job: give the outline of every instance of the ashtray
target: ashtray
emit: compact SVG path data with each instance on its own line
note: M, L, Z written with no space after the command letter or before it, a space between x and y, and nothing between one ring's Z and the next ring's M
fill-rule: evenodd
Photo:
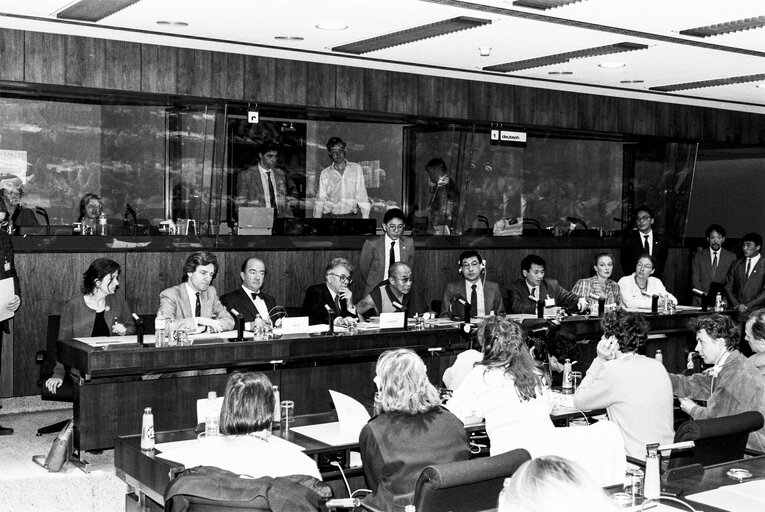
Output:
M731 478L739 481L739 482L752 477L752 473L749 470L741 468L732 468L727 472L727 476Z

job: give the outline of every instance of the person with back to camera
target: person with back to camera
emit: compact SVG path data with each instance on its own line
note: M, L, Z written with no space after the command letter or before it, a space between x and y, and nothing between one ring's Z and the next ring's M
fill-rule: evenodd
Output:
M365 284L363 295L365 296L380 285L390 274L389 269L394 262L402 262L412 267L414 259L415 247L412 238L403 235L405 224L405 214L400 208L391 208L385 212L382 224L383 236L365 240L362 248L359 267L359 271Z
M660 279L652 276L654 272L656 261L654 257L645 253L637 262L635 272L630 275L622 277L618 282L622 305L626 308L632 308L651 309L653 296L657 295L661 297L666 295L666 299L671 301L672 303L677 304L677 299L667 291Z
M441 308L441 316L453 316L464 318L464 312L457 302L461 299L469 303L471 307L471 318L480 317L494 314L499 315L505 315L505 309L500 288L496 282L485 280L486 270L486 263L478 252L474 250L467 250L460 254L458 271L463 279L448 283L444 291Z
M477 422L484 418L491 445L491 455L501 454L517 448L526 448L533 456L547 445L547 438L555 429L549 415L554 404L541 370L534 360L525 342L521 328L517 323L496 317L490 317L480 324L478 337L483 340L483 359L472 368L463 381L455 390L446 407L466 424Z
M375 381L378 391L375 396L375 416L362 428L359 443L366 481L373 492L363 500L372 510L403 512L406 506L412 504L416 482L423 469L429 465L466 460L470 453L467 435L459 419L442 407L438 391L428 380L425 365L420 357L408 348L385 351L377 360Z
M750 314L745 325L745 337L748 342L750 347L753 352L749 359L758 369L765 378L765 309L758 309Z
M614 265L614 259L612 254L608 252L600 252L593 257L592 266L592 277L578 280L570 292L587 300L591 303L604 297L606 306L615 305L618 307L621 303L621 298L618 284L611 279Z
M697 306L702 306L702 293L707 295L707 301L713 304L717 293L724 293L724 287L728 271L737 258L733 253L722 247L727 233L724 228L717 224L712 224L706 229L705 234L708 246L695 254L692 261L692 284L694 293L692 305Z
M558 306L568 310L582 312L587 309L588 303L586 299L563 288L555 279L545 278L546 263L543 258L535 254L529 254L522 260L521 267L523 278L513 282L509 288L510 308L512 313L536 314L539 302L544 302L546 308Z
M99 195L92 193L88 193L83 196L80 203L78 222L82 222L82 235L93 235L98 233L99 222L99 218L103 210L103 201Z
M81 294L74 297L65 304L61 312L58 339L67 341L78 337L123 336L135 333L135 326L130 309L125 301L115 293L119 285L121 266L116 262L107 258L98 258L92 262L83 274L82 284L80 288ZM63 382L65 375L65 367L57 362L52 375L43 385L54 395Z
M672 386L664 366L657 360L639 354L647 341L649 326L642 316L618 309L605 315L600 322L603 334L597 346L597 354L574 396L574 406L581 411L607 408L609 420L615 423L621 431L627 455L640 459L645 459L646 445L657 442L661 444L671 443L674 437L673 426L673 401Z

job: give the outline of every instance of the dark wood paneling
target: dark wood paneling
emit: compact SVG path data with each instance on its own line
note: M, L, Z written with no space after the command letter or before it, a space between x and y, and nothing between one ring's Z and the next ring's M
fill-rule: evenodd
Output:
M244 56L239 54L233 54L218 52L212 52L212 60L211 95L215 97L238 100L244 99Z
M641 100L627 99L621 99L619 103L618 128L619 131L627 134L650 135L656 132L656 112L654 103Z
M105 40L75 36L65 36L66 48L65 83L69 85L97 88L104 88L105 63Z
M377 70L365 70L364 77L364 110L371 111L405 114L410 113L416 110L418 79L416 75Z
M25 32L24 80L28 82L39 83L63 84L65 80L66 37L61 35L35 32Z
M177 83L176 88L178 94L184 94L196 96L207 97L211 96L212 88L212 52L209 51L179 48L177 63L178 73L176 79Z
M141 90L141 45L136 43L121 41L105 40L104 45L104 59L105 63L104 86L108 89L139 91Z
M418 75L417 106L417 114L421 115L451 118L468 118L468 104L466 100L469 89L469 81L422 75Z
M177 91L176 87L178 74L177 63L177 57L178 49L164 46L141 44L141 90L145 92L171 94L175 94Z
M516 88L503 84L489 83L486 92L488 96L491 117L489 118L494 121L512 123L525 123L524 119L517 117L515 107L517 100L515 94Z
M336 107L340 109L363 110L365 97L364 88L365 83L364 76L364 69L345 66L336 66L336 86L335 99Z
M335 108L336 74L335 67L327 64L315 63L308 62L307 65L307 78L306 105L327 108Z
M574 97L577 98L579 122L577 128L586 130L615 132L618 124L618 115L619 99L613 97L603 96L598 96L590 94L578 94ZM567 96L564 100L574 101L574 98Z
M275 68L277 74L269 79L275 82L276 102L289 105L306 105L307 89L309 85L307 81L307 63L300 61L277 59Z
M249 101L264 102L276 102L277 94L276 59L253 56L245 56L244 59L245 70L244 75L244 98Z
M24 80L24 32L16 30L4 29L0 31L0 79L4 80L19 81Z
M579 105L577 101L566 101L567 97L570 97L570 93L559 91L544 89L527 89L526 101L533 106L533 113L530 123L541 126L559 126L565 128L576 128L579 121L579 115L578 111Z

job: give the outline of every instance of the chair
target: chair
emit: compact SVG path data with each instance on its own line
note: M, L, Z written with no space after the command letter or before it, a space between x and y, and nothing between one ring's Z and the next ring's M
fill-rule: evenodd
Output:
M41 389L41 400L48 401L73 402L74 398L74 393L73 382L70 375L66 374L63 382L55 394L50 392L45 386L45 382L53 375L53 370L56 365L56 346L58 338L60 319L60 315L49 315L47 323L46 346L46 350L37 352L36 357L36 361L40 366L40 371L38 385ZM39 428L36 434L39 436L45 434L56 433L62 430L68 421L68 419L48 426Z
M463 461L440 464L426 467L421 473L415 486L414 504L416 512L430 512L456 510L467 512L491 509L496 507L499 494L505 479L513 474L522 463L531 459L529 452L524 449L517 449L500 455Z

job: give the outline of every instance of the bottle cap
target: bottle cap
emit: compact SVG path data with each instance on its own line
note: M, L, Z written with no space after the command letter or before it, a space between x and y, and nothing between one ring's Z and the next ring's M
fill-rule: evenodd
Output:
M152 411L151 407L145 407L144 412L144 414L151 414L152 412Z
M208 399L216 399L217 397L217 393L214 391L209 391L208 394Z

